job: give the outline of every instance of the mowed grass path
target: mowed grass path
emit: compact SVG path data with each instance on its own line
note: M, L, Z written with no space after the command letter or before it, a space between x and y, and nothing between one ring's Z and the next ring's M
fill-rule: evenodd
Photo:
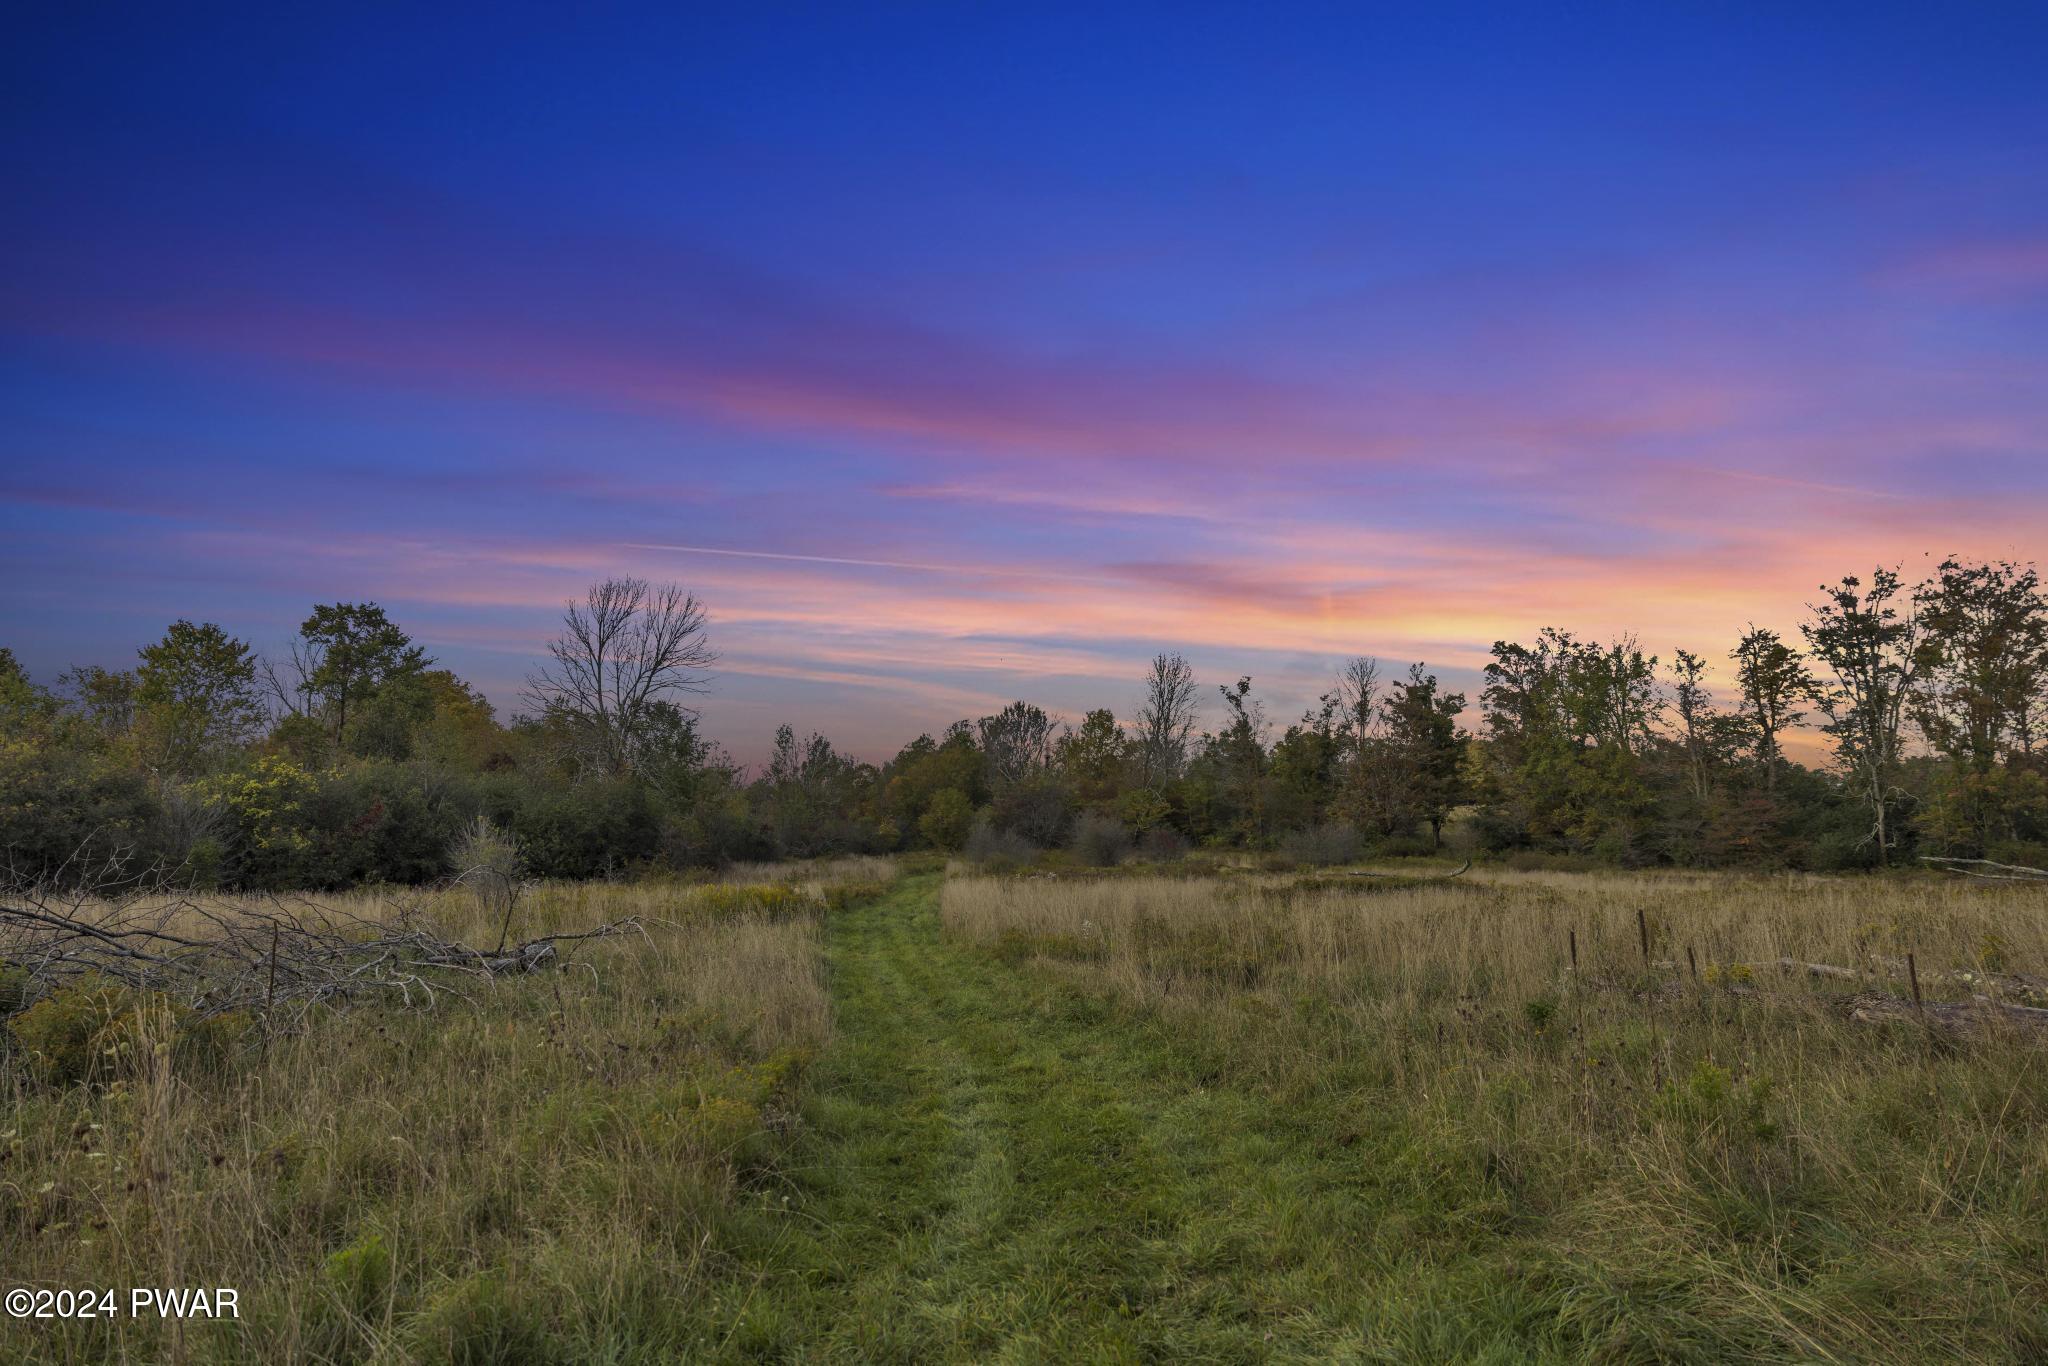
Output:
M741 1251L759 1272L716 1312L730 1326L720 1355L873 1360L1242 1360L1385 1356L1516 1360L1559 1345L1498 1273L1467 1278L1428 1263L1471 1247L1502 1214L1496 1192L1449 1189L1429 1153L1408 1148L1395 1120L1338 1114L1337 1101L1280 1105L1249 1091L1211 1086L1200 1061L1165 1034L1051 978L940 938L936 875L907 879L883 900L831 918L828 944L838 1034L815 1073L793 1190L766 1195L758 1245Z

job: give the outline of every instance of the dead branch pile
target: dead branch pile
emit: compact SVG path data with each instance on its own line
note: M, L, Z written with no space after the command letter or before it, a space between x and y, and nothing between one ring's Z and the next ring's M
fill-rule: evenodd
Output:
M202 1017L243 1010L273 1027L290 1028L312 1008L382 998L410 1007L430 1008L449 995L468 1000L464 987L556 964L562 944L646 931L636 916L577 933L558 933L484 950L441 935L415 906L399 905L388 919L367 919L333 907L296 906L274 899L265 906L219 906L179 892L103 901L29 886L0 901L0 964L27 976L21 1004L92 973L172 998Z
M1859 968L1789 958L1714 965L1718 981L1700 982L1696 967L1662 959L1649 965L1661 974L1650 988L1618 977L1582 973L1572 980L1595 989L1628 991L1642 999L1676 1003L1689 993L1683 971L1694 974L1691 990L1712 992L1739 999L1785 1003L1802 998L1756 984L1766 971L1861 984L1866 988L1846 996L1820 998L1853 1023L1917 1022L1940 1034L1969 1037L2006 1036L2048 1043L2048 1008L2013 1001L2048 1001L2048 978L2022 972L1920 970L1906 962L1872 955L1869 967ZM1925 1001L1919 998L1918 981L1957 983L1975 989L1966 1001ZM1878 989L1887 983L1912 981L1912 997ZM1729 969L1747 969L1746 980L1728 978Z

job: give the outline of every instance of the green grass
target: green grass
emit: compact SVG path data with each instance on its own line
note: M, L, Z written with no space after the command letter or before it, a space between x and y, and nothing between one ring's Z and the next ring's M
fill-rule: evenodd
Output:
M1593 926L1592 897L1626 930L1639 894L1778 907L1777 885L1580 883L1249 898L1192 879L1137 886L1116 918L1117 886L980 888L927 872L762 918L758 897L644 945L606 940L599 972L509 983L477 1008L389 1022L349 1015L242 1067L52 1089L17 1074L0 1144L0 1244L20 1282L152 1285L173 1258L199 1282L242 1285L250 1322L186 1333L190 1359L233 1361L1899 1361L2048 1359L2048 1194L2039 1183L2048 1101L2038 1049L1998 1045L1933 1051L1913 1032L1864 1031L1797 1013L1790 1031L1746 1007L1573 994L1517 940L1514 977L1493 962L1506 935L1557 937L1547 915ZM166 1332L0 1325L0 1359L166 1359L180 1347ZM590 889L605 914L669 892ZM156 1185L119 1178L156 1164Z
M1828 1173L1790 1171L1746 1128L1756 1101L1722 1070L1704 1064L1638 1100L1648 1127L1692 1140L1673 1188L1619 1195L1611 1184L1577 1191L1557 1152L1516 1136L1517 1083L1504 1077L1469 1121L1425 1101L1429 1078L1400 1082L1368 1039L1335 1060L1308 1044L1323 1025L1306 999L1294 1021L1304 1066L1274 1060L1270 1030L1253 1049L1232 1029L1194 1027L1184 1014L1122 1002L1087 972L1019 962L1014 943L982 949L940 933L936 877L916 877L885 900L829 921L827 946L838 1037L813 1079L785 1215L758 1225L761 1244L741 1251L760 1277L732 1297L725 1356L817 1360L1173 1360L1616 1361L2040 1359L2048 1340L2041 1239L1996 1242L2039 1204L1980 1169L1977 1198L2018 1201L2007 1224L1909 1216L1900 1226L1926 1245L1864 1247L1864 1233L1830 1217ZM1986 1104L1996 1097L1961 1095L1962 1078L1908 1077L1874 1108ZM2020 1100L2013 1122L2030 1127L2036 1096ZM1488 1047L1475 1042L1466 1061L1484 1069ZM2030 1065L2007 1074L2040 1085Z
M1530 1283L1498 1242L1515 1221L1507 1191L1459 1153L1436 1150L1395 1115L1361 1116L1348 1098L1274 1095L1228 1084L1157 1021L1138 1019L1091 995L940 938L933 878L915 879L886 901L833 920L827 939L839 1039L814 1084L787 1223L758 1255L765 1273L737 1313L731 1352L875 1360L1311 1360L1382 1355L1522 1360L1533 1352L1575 1357L1591 1344L1586 1330L1558 1320L1558 1295Z

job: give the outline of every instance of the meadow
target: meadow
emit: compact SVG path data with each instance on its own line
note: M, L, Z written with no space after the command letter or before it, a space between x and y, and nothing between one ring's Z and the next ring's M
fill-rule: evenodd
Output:
M118 1317L86 1322L0 1322L7 1358L80 1361L582 1360L595 1344L634 1343L655 1354L696 1346L704 1283L721 1275L719 1244L752 1175L771 1168L792 1126L802 1068L830 1038L819 916L833 893L873 891L887 863L858 860L803 868L751 867L710 885L540 884L520 900L523 933L565 932L639 915L643 931L579 945L549 972L458 984L430 1010L376 1005L316 1012L281 1037L232 1036L202 1049L167 1009L38 1033L34 1011L17 1017L0 1106L0 1258L10 1284L40 1287L225 1286L240 1290L237 1323ZM487 943L497 928L477 899L456 887L435 893L293 898L297 911L373 924L404 907L456 935Z
M940 898L947 934L1035 971L1105 995L1177 1039L1208 1085L1246 1088L1316 1129L1318 1150L1372 1149L1375 1184L1400 1193L1348 1248L1365 1282L1384 1275L1413 1295L1359 1287L1357 1351L1420 1358L1511 1346L1628 1359L2032 1359L2048 1347L2048 1086L2037 1034L1994 1018L1968 1040L1922 1024L1909 1005L1915 975L1929 1004L1981 996L2048 1006L2048 981L2009 969L2048 964L2048 894L1947 881L1668 874L1495 873L1438 883L1260 876L951 880ZM1804 963L1860 969L1858 978L1809 972Z
M926 859L744 867L711 882L542 883L518 903L529 936L640 917L639 931L563 945L563 960L419 1010L381 1003L312 1012L290 1033L207 1033L159 1008L97 1033L78 1073L59 1075L20 1015L0 1076L0 1262L25 1286L226 1285L240 1289L239 1320L0 1323L4 1355L34 1361L1304 1360L2039 1360L2048 1350L2048 1088L2042 1039L2020 1011L1941 1018L1944 1004L2048 1005L2048 891L1915 877L1552 872L1405 866L1308 872L1195 861L1095 870L1042 862L1003 871ZM488 941L492 912L458 888L409 898L451 934ZM303 903L372 922L397 900L365 893Z

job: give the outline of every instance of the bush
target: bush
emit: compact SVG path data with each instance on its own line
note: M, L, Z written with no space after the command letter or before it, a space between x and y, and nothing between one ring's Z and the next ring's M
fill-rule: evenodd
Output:
M960 850L972 832L974 820L973 808L966 794L953 787L939 792L932 798L918 822L919 832L932 847L951 852Z
M92 976L50 993L10 1021L9 1030L27 1053L30 1069L39 1080L54 1085L67 1085L97 1076L114 1060L108 1055L117 1049L127 1031L121 1027L141 1010L164 1004L161 996L151 999L121 984Z
M1431 857L1444 852L1428 838L1421 835L1397 835L1380 842L1373 851L1376 857L1398 858L1403 857Z
M1068 848L1076 861L1085 866L1112 867L1122 862L1131 852L1130 837L1123 825L1110 817L1090 813L1077 820Z
M1360 856L1361 840L1356 827L1347 822L1331 822L1306 829L1289 832L1281 841L1280 850L1283 857L1297 864L1313 866L1328 866L1353 862Z
M1036 859L1040 850L1021 835L998 827L984 815L976 824L964 846L965 857L994 871L1024 865Z
M652 860L661 851L661 819L645 787L626 779L604 779L582 783L573 788L536 790L515 784L507 785L510 811L490 810L496 822L509 829L523 851L529 875L540 878L586 879L615 876L629 868Z
M998 828L1017 835L1036 849L1063 845L1073 817L1072 795L1056 776L1045 774L1012 783L996 795L991 810L992 821Z
M449 848L458 836L471 801L463 788L427 766L368 760L322 776L302 804L300 827L310 844L305 860L305 877L316 886L339 888L369 883L415 884L433 880L446 873Z
M1600 866L1597 861L1586 855L1565 853L1553 853L1530 850L1518 850L1508 855L1504 862L1509 869L1520 872L1588 872L1598 870Z
M179 1059L216 1063L248 1035L249 1019L238 1013L201 1019L160 993L140 990L98 975L88 975L48 993L8 1022L8 1031L27 1054L28 1069L42 1083L59 1086L100 1079L131 1063L145 1039L145 1017L161 1017Z
M1191 847L1185 836L1171 827L1162 825L1147 830L1138 838L1137 853L1144 861L1152 863L1170 863L1177 862L1186 857Z
M0 1017L10 1016L22 1010L28 1005L31 989L31 979L27 970L0 960Z

